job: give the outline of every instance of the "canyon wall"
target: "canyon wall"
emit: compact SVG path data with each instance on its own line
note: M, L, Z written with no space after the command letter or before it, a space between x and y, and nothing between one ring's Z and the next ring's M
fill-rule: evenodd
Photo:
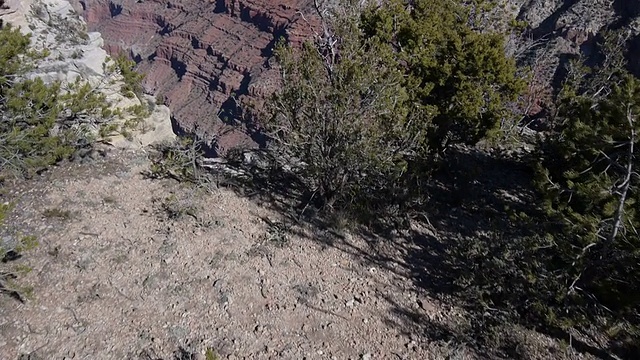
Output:
M270 3L265 0L82 0L76 1L77 10L82 11L91 31L99 31L105 40L105 49L112 54L124 52L138 62L139 70L147 74L144 84L145 90L161 97L171 109L179 132L193 133L209 141L218 138L215 146L221 153L235 145L254 145L259 139L253 138L246 124L236 123L238 112L237 101L244 96L261 98L274 88L277 71L268 65L275 39L284 36L293 44L300 43L312 29L313 2L308 0L287 0Z
M177 131L197 134L201 138L211 141L217 139L214 145L221 153L235 145L254 145L261 140L251 130L251 125L239 120L237 102L244 97L261 98L276 88L277 72L270 65L269 57L276 38L284 36L295 45L310 35L317 24L312 0L74 0L78 11L82 11L90 29L102 33L107 51L112 54L124 52L139 62L139 70L147 74L144 85L146 90L161 97L172 110ZM640 0L503 0L503 18L508 17L526 21L530 30L525 37L512 39L514 48L526 47L528 42L539 42L527 55L532 58L546 56L541 83L545 87L557 80L564 62L579 53L590 53L598 34L607 27L630 29L631 58L640 53L638 17L640 10ZM640 73L640 56L632 60L631 67Z

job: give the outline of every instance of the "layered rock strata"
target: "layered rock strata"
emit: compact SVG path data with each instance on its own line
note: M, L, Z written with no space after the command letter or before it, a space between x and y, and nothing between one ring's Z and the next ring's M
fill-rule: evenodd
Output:
M92 31L99 31L105 39L105 48L112 54L124 51L139 63L139 70L147 74L144 85L146 90L162 98L172 110L176 124L181 131L195 134L208 141L212 141L220 153L233 146L255 144L246 125L238 127L238 101L245 96L261 98L273 90L277 73L268 63L275 41L282 36L295 45L301 42L312 29L313 2L308 0L292 0L273 2L257 0L180 1L169 0L85 0L78 3Z

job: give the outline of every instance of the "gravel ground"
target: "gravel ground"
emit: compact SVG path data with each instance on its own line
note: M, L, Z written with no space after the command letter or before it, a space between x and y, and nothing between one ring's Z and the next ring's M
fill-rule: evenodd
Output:
M40 246L18 261L34 269L18 281L33 288L33 297L24 304L4 296L0 301L0 351L5 359L15 359L22 354L49 359L104 359L171 358L212 349L223 358L265 359L269 358L312 359L417 359L438 358L447 350L433 346L405 326L411 320L395 310L401 306L428 313L430 317L443 318L437 305L411 287L411 282L393 271L370 264L339 248L328 246L314 238L331 236L312 229L287 229L276 214L228 190L203 191L191 189L172 182L145 179L140 173L149 166L143 153L119 153L89 165L69 164L56 169L38 179L14 186L9 196L17 203L10 225L38 236ZM369 245L362 239L344 234L341 242L363 250Z
M416 266L405 261L415 244L329 231L305 225L290 225L271 207L224 189L208 191L194 189L169 180L150 180L141 175L150 165L143 150L113 151L104 157L86 164L65 164L35 179L6 185L2 201L12 200L16 206L7 223L7 229L37 236L40 246L5 266L30 267L32 271L16 280L20 286L33 288L31 297L23 303L0 295L0 354L2 359L154 359L204 359L207 348L223 359L480 359L489 357L474 352L472 344L437 335L441 329L469 326L465 312L450 303L435 300L415 283ZM516 359L590 358L566 352L559 343L532 331L517 329L512 332L520 337Z

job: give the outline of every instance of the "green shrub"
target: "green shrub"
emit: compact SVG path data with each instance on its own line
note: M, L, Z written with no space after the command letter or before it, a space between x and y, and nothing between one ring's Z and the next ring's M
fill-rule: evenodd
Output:
M25 36L20 33L19 29L13 28L10 24L0 27L0 91L4 90L5 87L9 86L11 82L15 80L17 74L21 73L25 70L25 66L30 57L29 50L30 41L29 36Z
M125 114L120 109L112 110L103 93L80 78L62 88L60 83L45 84L40 78L29 79L24 76L33 65L46 54L29 50L29 36L22 35L18 30L8 25L0 28L0 169L22 175L30 175L71 156L80 147L91 146L96 135L106 137L118 132L127 134L139 124L150 113L146 105L135 106L125 110L134 117L122 127L110 124L114 117L121 117ZM122 57L115 61L124 77L126 92L141 91L140 80L143 78L132 70L132 64Z
M412 121L406 118L409 106L407 92L401 85L402 74L393 68L394 64L389 62L389 57L378 57L378 51L361 51L359 32L352 23L337 30L341 35L341 46L339 50L346 58L341 61L327 61L320 56L315 45L307 42L298 55L286 47L279 47L276 52L282 68L284 87L268 103L271 119L267 126L273 140L272 146L289 162L293 169L306 183L310 199L320 206L327 208L346 206L356 198L364 202L364 193L376 189L386 190L401 177L406 165L405 154L421 152L422 138L415 138L417 131L412 126ZM366 44L372 47L377 44Z
M560 94L554 131L542 145L542 161L538 163L536 184L542 195L545 210L556 226L548 232L553 241L553 256L547 259L546 272L538 277L548 283L558 283L556 297L562 300L562 309L548 309L556 322L568 322L582 326L593 325L606 330L616 327L624 331L616 331L618 340L629 336L637 341L640 337L640 283L634 280L640 277L640 237L637 230L640 226L640 213L637 206L640 196L638 169L640 165L640 80L627 73L621 46L612 46L617 37L606 35L602 48L606 55L604 63L589 71L582 63L574 63L570 69L569 78Z
M320 207L338 210L351 209L353 213L368 216L395 214L404 214L408 203L424 201L421 183L427 179L447 147L459 143L473 144L499 125L500 119L508 114L506 104L517 96L523 85L516 77L515 62L505 56L502 34L480 33L460 19L469 19L470 11L463 2L426 0L408 2L392 0L362 11L353 3L323 17L325 34L305 44L298 54L282 45L275 50L281 69L282 88L267 104L269 120L266 125L274 148L306 187L307 196Z
M182 137L173 142L167 143L161 143L154 145L154 151L150 157L152 164L146 176L153 179L174 179L180 182L189 183L200 186L204 185L210 181L205 170L201 168L200 163L203 156L202 151L202 143L192 138Z
M8 214L13 208L12 204L5 203L0 205L0 236L0 268L0 294L6 294L20 301L23 301L31 296L32 289L21 285L16 280L20 275L30 271L29 267L22 265L12 266L11 262L21 257L24 252L31 250L38 246L37 239L33 236L27 236L20 234L15 234L5 229L5 221Z
M144 78L144 74L140 74L134 70L136 63L128 59L124 54L114 59L114 63L107 68L111 72L116 71L122 75L124 84L121 89L121 92L125 97L130 98L136 97L140 98L142 94L142 87L141 83Z
M492 5L492 1L453 1L421 0L415 1L392 0L383 2L382 6L369 8L362 17L362 28L366 35L386 45L392 53L397 64L405 72L404 85L416 90L409 92L412 101L420 105L417 110L431 114L434 118L424 124L424 131L428 133L429 147L439 151L459 143L474 144L492 130L497 128L501 120L512 115L506 106L524 90L524 80L517 78L515 60L505 55L504 34L474 29L474 19L483 17Z

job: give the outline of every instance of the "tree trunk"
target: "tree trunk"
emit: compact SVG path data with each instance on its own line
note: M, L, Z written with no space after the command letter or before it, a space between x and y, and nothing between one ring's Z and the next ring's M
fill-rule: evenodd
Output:
M630 136L628 148L628 157L627 161L624 181L621 186L618 207L614 215L613 228L609 236L607 244L605 246L605 252L615 240L618 235L624 221L624 213L625 211L624 206L628 195L628 191L630 187L633 174L634 152L636 134L634 126L634 121L630 106L627 106L627 118L630 128Z

